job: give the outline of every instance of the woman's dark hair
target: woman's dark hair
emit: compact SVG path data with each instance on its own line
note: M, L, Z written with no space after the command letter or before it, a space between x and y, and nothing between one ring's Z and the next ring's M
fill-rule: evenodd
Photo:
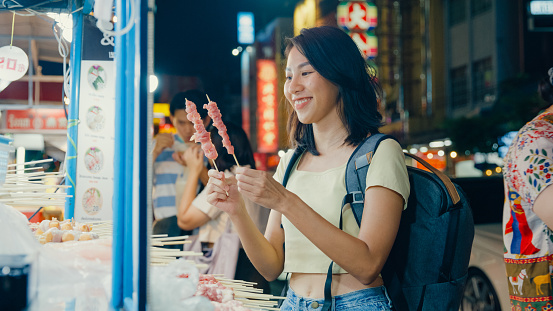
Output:
M541 80L538 85L538 92L541 98L547 102L549 104L546 108L553 104L553 82L550 81L553 80L549 77L546 77Z
M255 169L255 163L251 146L248 137L242 128L231 123L227 123L226 125L229 138L234 148L235 155L240 165L243 166L249 165L250 167ZM211 133L211 139L216 149L218 156L215 161L218 169L221 171L229 170L236 165L234 157L230 154L227 151L224 147L222 142L222 138L219 134L217 128L213 127L209 132Z
M382 117L378 110L377 93L380 89L370 67L362 56L360 51L352 39L345 32L338 28L330 26L302 29L299 36L287 39L286 57L294 46L300 53L306 57L310 64L320 75L337 86L339 90L338 105L338 114L349 134L343 143L355 146L361 142L370 134L379 133L378 129L382 124ZM289 140L294 147L301 147L315 155L319 154L315 145L313 134L313 128L311 124L302 124L299 120L295 111L287 104L290 113L288 121Z

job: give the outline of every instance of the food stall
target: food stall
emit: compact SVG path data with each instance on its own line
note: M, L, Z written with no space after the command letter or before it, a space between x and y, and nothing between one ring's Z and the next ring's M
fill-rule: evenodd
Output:
M177 257L203 255L195 252L166 250L158 247L173 243L185 244L185 237L169 238L151 235L152 211L151 204L152 178L151 157L152 95L148 91L148 78L153 72L153 1L135 0L99 1L85 0L81 7L73 0L65 2L67 7L55 9L69 12L73 20L70 61L70 79L67 90L67 150L65 158L65 185L56 186L66 191L56 202L64 201L64 220L52 219L33 224L5 203L0 203L0 229L16 233L17 238L0 251L0 278L9 277L13 285L25 276L23 289L12 286L13 293L24 293L23 304L14 308L37 310L222 310L274 309L276 297L262 294L251 282L237 281L218 275L200 274L196 264ZM110 29L113 4L117 18L114 31ZM8 303L1 299L6 293L0 292L0 310ZM46 2L37 2L33 12L40 12L39 6ZM0 160L0 173L4 164Z

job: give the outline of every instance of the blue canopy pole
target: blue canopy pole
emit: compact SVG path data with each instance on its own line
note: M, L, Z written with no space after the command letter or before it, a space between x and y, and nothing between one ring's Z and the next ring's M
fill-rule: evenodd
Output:
M124 211L125 215L124 226L124 247L123 286L123 296L126 301L128 298L132 299L134 290L133 273L135 263L133 259L133 204L134 198L133 193L134 177L133 170L136 159L134 159L134 125L135 119L134 114L134 110L136 102L136 91L138 86L135 81L136 77L135 68L135 35L136 25L131 28L129 32L123 36L126 47L125 56L125 65L126 91L124 104L125 108L124 114L125 120L125 151L124 156L125 160L123 164L125 172L124 189L125 200ZM127 7L127 11L135 11L139 10L138 5L136 0L131 0L130 3L134 8ZM125 25L129 23L139 22L139 17L134 20L130 20L126 19Z
M115 43L116 84L115 105L115 123L114 154L114 184L113 207L113 242L112 249L113 253L112 260L112 305L114 309L123 308L123 288L124 248L125 226L125 205L126 201L125 192L125 167L124 162L125 158L126 122L125 102L126 96L126 74L125 70L126 64L126 51L125 36L115 36ZM120 31L127 22L127 10L122 1L118 0L116 3L116 13L118 20L115 26L116 31Z
M152 184L152 177L151 135L150 130L153 123L152 117L153 107L153 95L149 92L148 85L148 81L149 75L153 73L153 11L148 9L150 4L153 6L153 1L143 0L139 0L140 5L136 29L136 36L137 46L136 53L138 60L139 67L138 106L138 163L138 221L138 253L137 282L136 291L138 300L136 303L138 311L145 311L147 303L147 292L150 242L152 218L151 202Z
M70 219L74 217L75 201L75 191L77 147L79 106L80 84L80 77L82 52L83 15L81 11L73 13L73 32L71 46L70 64L71 76L71 86L70 103L68 107L67 134L67 151L65 163L66 171L66 175L65 184L71 187L66 189L66 193L70 196L66 199L64 215L64 219ZM76 9L75 4L73 4L73 10Z

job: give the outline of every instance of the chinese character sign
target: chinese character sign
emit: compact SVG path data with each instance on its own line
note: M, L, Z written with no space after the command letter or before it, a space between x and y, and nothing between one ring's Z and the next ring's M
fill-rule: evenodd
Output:
M257 61L257 84L258 118L257 122L258 134L258 142L257 140L258 151L268 153L277 151L278 145L277 102L277 77L276 64L274 60L266 60L262 59Z
M377 25L377 11L376 7L373 3L369 3L362 1L352 1L350 2L340 2L337 9L337 19L338 25L347 31L358 31L365 32L374 29Z
M29 64L29 60L27 55L21 48L14 46L5 46L0 48L0 79L10 81L14 81L19 79L24 76L27 71Z
M374 34L370 33L362 33L352 32L348 33L358 47L363 53L365 57L371 59L377 57L378 47L378 43L377 38Z

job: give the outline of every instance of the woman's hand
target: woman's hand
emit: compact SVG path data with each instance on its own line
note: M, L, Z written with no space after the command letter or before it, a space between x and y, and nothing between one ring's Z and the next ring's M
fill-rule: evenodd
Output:
M204 163L203 152L200 145L194 144L194 145L185 150L183 154L182 153L182 158L187 165L190 171L190 173L199 175L204 167Z
M262 206L282 212L282 207L286 206L286 202L289 200L290 192L270 175L266 172L243 167L236 167L236 176L238 189L242 195L254 202Z
M235 176L225 177L223 172L220 172L212 169L208 171L209 179L205 189L207 196L207 202L210 204L231 215L238 213L245 206L236 184Z

